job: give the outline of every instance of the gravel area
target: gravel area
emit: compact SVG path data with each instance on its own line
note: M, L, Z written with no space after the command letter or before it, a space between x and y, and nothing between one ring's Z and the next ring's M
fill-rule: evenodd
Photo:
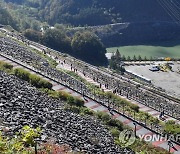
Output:
M155 86L160 87L166 90L167 93L176 97L180 98L180 74L178 73L177 73L180 68L180 64L176 62L174 62L172 66L171 64L173 72L164 72L160 71L156 72L152 72L148 69L155 65L150 65L142 66L144 65L138 66L126 66L126 69L137 74L152 80L152 82ZM159 63L154 63L157 64Z

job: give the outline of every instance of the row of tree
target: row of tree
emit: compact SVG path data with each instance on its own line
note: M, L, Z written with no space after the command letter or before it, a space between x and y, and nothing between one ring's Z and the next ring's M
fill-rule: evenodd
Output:
M107 59L105 55L106 51L105 47L101 41L94 33L86 31L80 33L80 32L75 33L72 37L68 37L65 31L58 29L54 28L56 29L48 29L43 33L33 30L29 29L24 32L24 35L29 39L34 41L39 42L47 46L62 52L70 54L87 62L96 65L106 65L107 63Z
M146 61L150 60L148 61L157 60L151 56L152 57L145 57L147 56L141 57L141 55L136 56L135 54L133 57L128 56L126 57L125 55L121 55L118 49L117 50L115 53L115 54L112 55L111 60L118 62L125 61Z
M138 56L134 55L133 57L127 56L126 58L123 54L122 59L124 61L148 61L148 60L152 61L153 59L152 55L150 58L145 57L147 56L143 57L139 56L141 55Z
M123 68L124 62L125 61L145 61L150 60L150 61L154 60L151 56L149 60L146 56L143 58L139 55L137 58L135 54L132 58L129 56L127 56L127 58L123 55L122 57L118 49L117 50L115 53L115 55L114 53L109 61L109 64L110 68L115 70L117 71L121 71L119 72L124 73L125 71L124 66Z

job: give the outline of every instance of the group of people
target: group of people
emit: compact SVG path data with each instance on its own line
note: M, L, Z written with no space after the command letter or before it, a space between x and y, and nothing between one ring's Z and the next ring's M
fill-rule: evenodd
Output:
M63 57L59 53L60 57L56 52L56 58L61 60L64 63L68 64L71 68L71 70L75 70L76 74L79 71L84 74L84 76L92 79L99 84L99 88L105 88L110 90L114 93L118 95L124 96L130 99L134 100L147 106L155 109L160 111L164 110L164 114L169 115L177 119L180 119L180 106L176 103L169 100L161 96L159 96L148 91L131 83L127 80L123 80L123 78L117 78L112 75L102 71L95 67L70 57ZM80 81L65 73L60 71L55 68L53 68L49 65L50 66L44 66L43 63L47 63L47 60L43 58L39 55L25 47L23 47L16 42L4 37L0 37L0 51L10 56L15 59L23 62L24 63L32 66L39 71L40 71L45 75L52 78L65 85L68 86L84 95L102 102L102 103L106 103L108 98L103 98L96 93L93 92L87 85ZM54 54L53 52L49 51L44 54ZM109 104L116 103L111 100L108 100L110 103Z
M71 67L75 69L82 73L86 77L88 77L92 79L99 84L99 87L111 90L114 93L118 95L124 96L131 100L134 100L149 107L156 109L154 110L162 111L163 109L163 115L169 115L177 119L180 119L180 105L177 103L164 97L154 93L150 92L149 91L144 89L139 86L135 85L128 80L124 80L123 77L119 78L105 72L101 71L93 66L87 65L84 62L80 63L79 60L75 60L71 58L67 58L66 61Z

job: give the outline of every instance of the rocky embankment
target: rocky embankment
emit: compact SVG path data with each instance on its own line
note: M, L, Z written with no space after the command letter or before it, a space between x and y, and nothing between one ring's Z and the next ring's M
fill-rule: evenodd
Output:
M81 116L77 114L63 110L64 103L60 100L55 100L50 98L45 94L42 93L35 88L31 86L27 83L19 79L12 75L8 75L0 70L0 116L4 126L9 126L10 130L9 134L13 134L23 127L24 125L28 125L32 127L40 126L42 129L42 133L43 139L48 140L48 138L54 138L55 141L60 144L69 144L72 150L83 151L86 153L102 153L106 154L115 153L113 154L122 153L133 153L130 149L117 147L113 142L113 138L105 127L97 119L87 116Z

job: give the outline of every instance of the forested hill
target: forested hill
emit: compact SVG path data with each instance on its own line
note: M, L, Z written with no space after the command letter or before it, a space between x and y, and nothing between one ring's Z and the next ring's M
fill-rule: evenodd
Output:
M7 25L11 25L15 28L17 28L16 25L17 23L16 22L11 15L6 9L0 7L0 24Z
M31 15L36 17L39 20L44 21L48 21L49 25L53 25L56 23L70 24L75 26L84 25L100 25L121 22L144 22L151 21L149 22L156 21L173 21L172 18L177 18L172 16L174 12L176 16L176 11L170 12L173 8L178 9L180 3L178 4L177 0L119 0L3 0L6 2L11 3L22 4L29 8L33 9L33 11Z
M28 29L32 29L36 31L40 31L42 27L45 29L50 26L58 25L58 23L64 26L67 31L68 36L72 37L78 30L79 26L84 28L84 30L89 30L86 25L93 26L90 30L92 33L92 31L99 37L106 47L123 45L136 44L149 44L150 42L175 41L180 40L180 0L1 0L0 1L4 1L3 6L3 11L0 5L0 11L4 13L0 15L0 24L10 24L13 28L17 27L18 31L24 32ZM103 26L99 29L100 25L106 25L109 24L113 24L114 25Z

